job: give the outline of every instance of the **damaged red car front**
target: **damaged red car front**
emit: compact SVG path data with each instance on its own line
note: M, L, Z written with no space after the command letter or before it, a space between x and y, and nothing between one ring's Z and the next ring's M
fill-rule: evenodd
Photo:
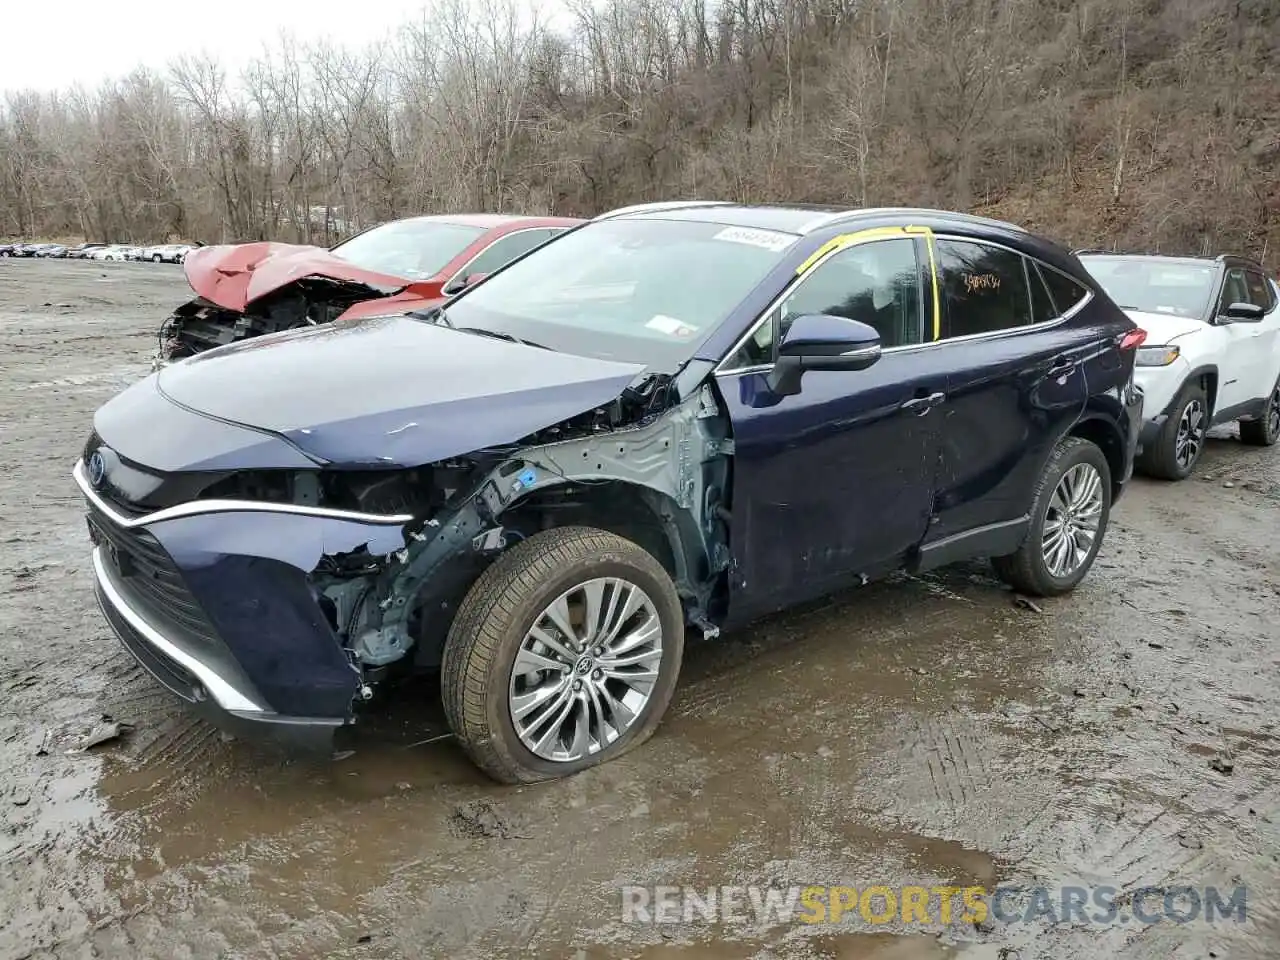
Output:
M192 251L185 260L185 274L196 297L178 308L161 326L159 351L153 365L155 369L215 347L283 330L394 312L401 313L428 308L583 221L570 218L476 214L410 217L373 227L329 249L314 246L267 242L211 246Z

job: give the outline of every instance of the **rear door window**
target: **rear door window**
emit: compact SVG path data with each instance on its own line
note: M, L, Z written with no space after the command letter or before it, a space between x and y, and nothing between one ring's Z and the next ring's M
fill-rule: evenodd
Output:
M943 302L942 340L1002 331L1030 325L1032 321L1031 298L1023 256L1015 252L975 241L941 239L936 242L937 266Z

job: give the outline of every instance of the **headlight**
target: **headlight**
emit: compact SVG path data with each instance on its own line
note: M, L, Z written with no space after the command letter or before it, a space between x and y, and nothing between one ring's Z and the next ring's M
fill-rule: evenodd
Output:
M1144 346L1138 349L1136 356L1136 366L1163 367L1172 364L1180 355L1180 350L1178 346L1170 345L1156 345L1152 346Z

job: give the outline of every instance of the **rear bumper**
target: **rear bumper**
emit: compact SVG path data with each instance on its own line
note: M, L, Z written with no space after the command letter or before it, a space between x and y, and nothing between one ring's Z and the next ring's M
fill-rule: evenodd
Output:
M332 751L334 733L344 724L339 719L286 717L265 708L258 693L198 651L198 645L171 627L157 623L131 604L103 556L103 546L93 549L96 599L103 614L126 649L154 679L212 724L236 736L274 744L294 752L326 754Z
M1146 424L1144 420L1145 396L1142 387L1131 382L1124 391L1125 444L1124 468L1113 500L1118 499L1128 481L1133 476L1135 459L1141 451Z

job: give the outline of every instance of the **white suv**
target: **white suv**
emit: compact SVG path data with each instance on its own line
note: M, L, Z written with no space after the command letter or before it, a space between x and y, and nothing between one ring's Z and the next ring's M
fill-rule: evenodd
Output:
M1110 296L1148 335L1138 352L1134 381L1144 389L1146 415L1137 467L1149 475L1173 481L1190 475L1203 449L1206 431L1212 426L1239 420L1240 441L1256 445L1273 445L1280 435L1280 289L1257 262L1238 257L1194 258L1079 251L1080 260Z

